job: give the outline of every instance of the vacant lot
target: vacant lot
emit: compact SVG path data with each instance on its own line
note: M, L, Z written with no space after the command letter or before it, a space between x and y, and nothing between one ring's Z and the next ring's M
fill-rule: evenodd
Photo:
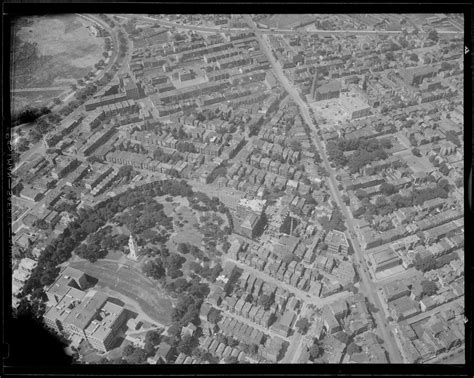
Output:
M300 14L282 14L280 15L273 15L267 18L260 21L259 22L267 25L271 28L276 27L277 29L281 29L292 28L298 25L302 22L306 22L314 18L310 15Z
M102 260L93 263L83 260L76 259L76 261L69 263L71 267L78 269L95 278L98 279L97 287L105 287L117 292L124 296L132 299L138 303L140 307L147 316L164 325L170 324L170 315L172 308L172 303L158 288L151 280L142 275L141 270L134 266L133 261L128 264L123 264L118 261Z

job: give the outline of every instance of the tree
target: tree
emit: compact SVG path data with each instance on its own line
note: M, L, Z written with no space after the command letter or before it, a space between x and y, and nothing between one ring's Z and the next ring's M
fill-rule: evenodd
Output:
M164 262L165 267L169 269L180 269L185 261L186 261L186 259L180 255L175 253L173 253L168 256Z
M423 296L430 296L436 294L436 293L438 289L435 282L428 280L423 280L421 283Z
M238 360L236 356L229 356L227 357L226 357L224 361L225 361L226 364L237 364L238 362Z
M129 344L125 346L122 351L122 356L124 357L128 357L132 355L135 350L135 347L131 344Z
M322 347L317 343L314 343L309 349L309 354L310 356L313 360L320 357L323 353L324 351Z
M450 171L450 170L445 162L444 162L439 166L439 170L443 175L448 176Z
M383 194L387 196L388 196L395 193L396 189L394 185L385 182L380 185L380 189Z
M302 334L306 334L307 331L309 327L309 322L307 318L303 317L302 317L296 322L295 326L300 330L298 331Z
M43 230L47 230L49 228L49 224L43 219L37 219L33 224L33 226Z
M159 344L161 340L161 336L159 332L155 330L152 330L147 332L145 338L145 342L148 342L155 346Z
M439 40L439 36L437 31L435 30L431 30L428 35L428 39L430 39L434 41L435 42L437 42Z
M300 142L297 140L292 140L290 144L290 147L295 151L300 151L302 150L302 146Z
M212 324L217 324L222 318L222 312L214 309L210 311L208 315L208 321Z
M414 156L420 157L422 156L419 149L415 147L411 149L411 151Z
M177 251L183 254L186 254L190 252L189 243L179 243L177 249Z
M259 298L258 301L259 305L261 305L266 310L268 310L272 304L273 302L273 298L270 296L266 294L262 294Z
M133 352L129 357L128 355L127 362L130 364L139 364L144 363L147 357L147 353L142 349L138 348L133 351Z
M419 58L417 54L416 53L412 53L411 55L410 53L410 60L415 61L413 62L418 62L419 60Z
M383 196L378 196L375 202L375 206L379 208L387 206L388 202L387 198Z
M171 267L169 269L168 267L167 273L169 277L169 278L174 279L178 278L183 276L183 273L179 268Z
M147 261L147 263L143 265L142 271L146 276L159 280L165 276L165 269L164 269L162 261L160 259L157 259L153 260Z
M183 353L189 356L192 352L197 346L196 340L191 336L189 335L185 335L180 341L177 346L177 350L179 353Z
M250 355L254 355L257 354L258 350L258 346L255 344L250 344L249 347L249 353Z
M464 181L463 177L460 176L455 179L455 184L457 188L462 188L464 185Z

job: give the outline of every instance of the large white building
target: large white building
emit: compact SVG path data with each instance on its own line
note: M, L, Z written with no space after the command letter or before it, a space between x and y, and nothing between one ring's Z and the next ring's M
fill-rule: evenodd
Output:
M339 104L347 114L350 119L354 119L371 115L371 107L357 96L341 96L339 99Z

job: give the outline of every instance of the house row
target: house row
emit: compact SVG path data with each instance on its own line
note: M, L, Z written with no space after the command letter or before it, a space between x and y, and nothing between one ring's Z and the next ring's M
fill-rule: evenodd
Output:
M81 156L89 156L100 147L106 143L117 131L116 127L111 127L106 130L97 132L92 135L88 140L80 149L77 153Z
M122 151L116 151L114 152L109 152L105 157L106 161L122 165L130 165L139 169L146 169L154 172L158 172L166 174L174 174L180 176L189 173L189 166L187 162L180 160L174 164L170 164L157 161L145 155L137 153Z
M218 324L220 329L224 335L233 337L239 341L250 345L253 344L259 345L264 340L266 335L260 330L229 316L225 316Z

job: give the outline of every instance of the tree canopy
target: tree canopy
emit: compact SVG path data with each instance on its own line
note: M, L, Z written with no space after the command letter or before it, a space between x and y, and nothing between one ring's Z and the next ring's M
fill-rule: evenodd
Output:
M307 318L305 317L301 317L296 323L295 325L299 330L300 333L305 334L307 331L309 327L309 322Z
M436 283L432 281L428 280L424 280L421 282L422 288L423 296L430 296L436 293L438 289Z

